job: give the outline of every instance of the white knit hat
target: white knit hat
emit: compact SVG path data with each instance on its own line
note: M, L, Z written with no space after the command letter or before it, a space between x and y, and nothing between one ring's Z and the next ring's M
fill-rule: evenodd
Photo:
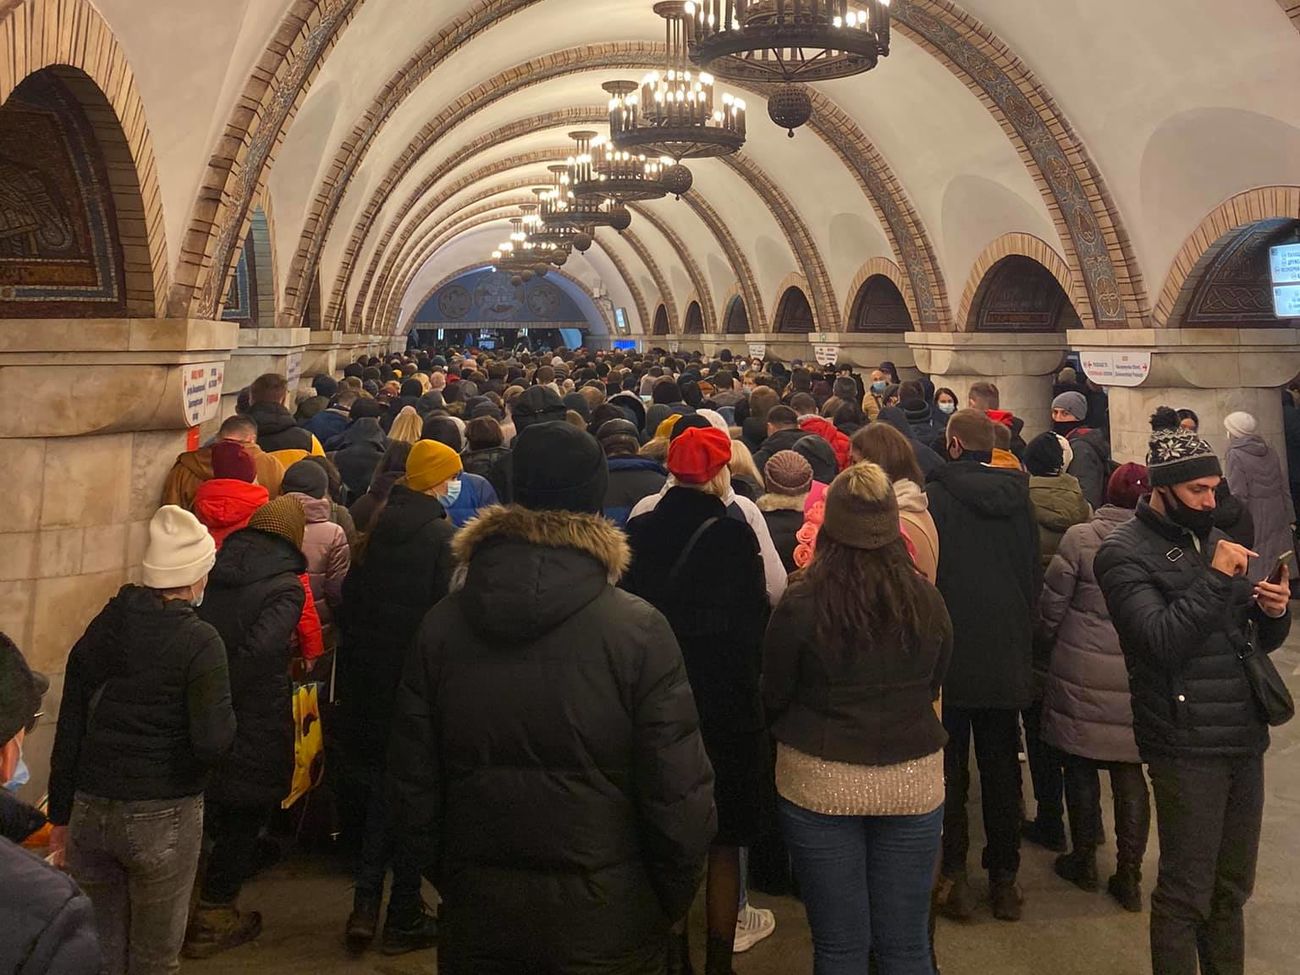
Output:
M725 419L717 412L711 409L703 408L697 409L696 414L708 421L710 425L724 433L729 433L729 427Z
M1253 435L1257 428L1257 421L1250 413L1238 411L1229 414L1224 421L1225 429L1230 436L1239 438Z
M174 505L166 505L159 509L150 522L148 546L143 561L143 582L146 587L157 589L172 589L191 585L204 576L215 563L216 549L213 539L206 529L192 513Z

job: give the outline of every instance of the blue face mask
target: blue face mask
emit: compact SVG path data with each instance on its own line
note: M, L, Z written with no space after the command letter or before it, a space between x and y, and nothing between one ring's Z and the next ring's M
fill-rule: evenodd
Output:
M7 791L16 792L30 780L30 771L23 758L22 753L22 746L20 743L18 761L16 765L13 777L3 785Z
M448 494L439 497L440 501L446 509L455 504L461 493L462 487L462 482L458 479L451 481L448 486Z
M870 388L873 393L880 394L884 392L888 385L888 383L884 381L878 381L872 383Z

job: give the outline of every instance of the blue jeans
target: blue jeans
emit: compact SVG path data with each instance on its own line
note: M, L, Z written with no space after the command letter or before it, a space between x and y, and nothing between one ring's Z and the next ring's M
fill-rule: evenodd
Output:
M904 816L832 816L815 813L779 797L778 808L783 834L795 869L812 932L815 975L866 975L869 957L875 955L881 975L933 975L928 928L931 892L940 846L943 821L943 806L928 814Z

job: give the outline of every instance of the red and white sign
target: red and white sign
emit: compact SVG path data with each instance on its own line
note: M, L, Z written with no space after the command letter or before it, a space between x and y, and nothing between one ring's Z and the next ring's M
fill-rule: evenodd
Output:
M1080 353L1080 358L1083 369L1088 379L1101 385L1121 387L1138 387L1149 377L1151 365L1151 353L1147 351L1123 350L1099 350Z
M218 415L224 378L224 363L193 363L182 366L182 386L184 418L187 426L196 427L205 421Z

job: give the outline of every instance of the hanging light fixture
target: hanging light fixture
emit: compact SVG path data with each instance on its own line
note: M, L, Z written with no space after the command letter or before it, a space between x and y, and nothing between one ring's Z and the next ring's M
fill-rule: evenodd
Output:
M572 158L571 176L574 195L580 198L593 197L617 201L621 203L659 199L670 192L663 175L676 164L671 158L651 157L618 149L610 140L593 131L570 132L577 150ZM609 92L636 90L634 82L610 82L603 86Z
M705 158L733 154L744 145L746 133L746 104L728 93L722 96L720 106L715 106L714 78L708 73L694 71L688 57L692 17L684 0L662 0L654 5L654 12L665 19L668 55L665 67L644 77L638 90L612 95L610 103L611 142L620 150L669 157L678 162L688 158Z
M509 239L501 243L491 254L492 261L499 270L515 272L528 280L534 275L544 276L551 266L561 266L568 257L568 248L554 241L538 241L529 234L528 227L541 227L537 204L522 205L520 215L510 218L511 230Z
M693 63L721 77L741 81L782 83L769 99L769 116L791 131L811 118L811 97L799 83L840 79L870 71L890 52L890 0L688 0L687 7L693 26L690 55Z
M626 210L607 197L599 196L578 197L573 188L573 179L576 166L576 157L571 157L567 164L557 164L547 167L553 176L554 181L550 190L541 200L540 219L543 226L548 229L566 228L575 231L580 229L589 232L597 226L613 226L617 223L621 223ZM627 228L626 222L621 227L617 227L620 231Z

